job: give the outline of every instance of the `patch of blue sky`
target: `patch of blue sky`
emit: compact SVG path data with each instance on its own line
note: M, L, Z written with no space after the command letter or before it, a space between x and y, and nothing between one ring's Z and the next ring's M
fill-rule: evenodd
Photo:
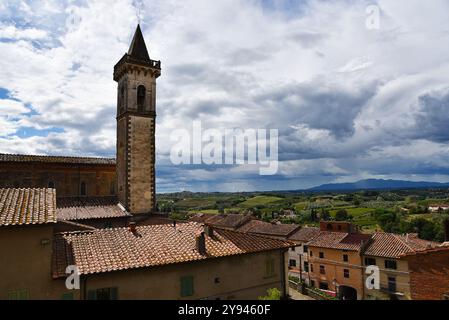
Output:
M38 136L41 137L46 137L51 133L63 133L65 129L54 127L46 129L38 129L30 127L21 127L13 134L9 136L16 136L22 138L26 138Z
M309 0L259 0L261 5L264 10L271 11L277 11L282 13L289 17L293 17L304 14L308 6Z

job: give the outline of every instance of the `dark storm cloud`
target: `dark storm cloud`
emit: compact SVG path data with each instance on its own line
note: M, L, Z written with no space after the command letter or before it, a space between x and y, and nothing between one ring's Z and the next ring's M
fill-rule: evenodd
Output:
M449 132L448 128L449 120L449 90L445 90L444 92L430 93L419 97L419 112L415 117L416 124L413 135L417 138L419 138L440 143L445 143L449 141Z
M304 85L292 85L280 88L270 93L264 94L258 97L258 102L271 105L273 109L277 109L280 118L284 124L304 124L313 129L317 129L328 130L332 135L338 139L343 139L351 136L354 132L354 121L358 114L367 103L377 92L377 84L371 84L359 89L348 90L335 85L331 86L321 83L311 83Z

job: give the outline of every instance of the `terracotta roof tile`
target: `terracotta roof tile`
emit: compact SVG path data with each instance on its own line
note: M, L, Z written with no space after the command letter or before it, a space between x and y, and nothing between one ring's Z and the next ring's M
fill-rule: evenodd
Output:
M33 225L37 224L56 223L56 191L53 189L27 189L5 188L0 190L0 226Z
M378 232L373 235L372 240L365 250L365 255L384 257L393 258L397 258L403 254L419 251L438 246L439 244L437 243L420 239L415 235L406 236L389 233Z
M90 197L86 198L57 198L57 216L58 220L72 220L70 221L94 219L128 217L132 215L126 211L122 207L118 205L118 201L116 197Z
M371 235L365 234L351 234L338 232L334 232L320 231L318 235L312 240L307 244L310 246L343 250L359 251L362 250L364 245L367 244L371 237Z
M73 164L79 164L102 165L115 165L116 163L115 159L111 158L103 158L81 157L57 156L35 155L29 155L7 154L0 154L0 162L25 162L32 163L30 162L39 163L50 163Z
M241 232L273 236L287 237L300 228L300 225L290 224L275 224L262 221L258 220L251 220L236 230Z
M204 223L214 226L224 228L228 228L235 229L239 227L247 222L252 219L251 215L237 214L195 214L189 221Z
M319 228L309 227L304 227L292 234L288 239L294 241L298 241L307 242L313 240L320 233L320 229Z
M90 274L154 266L187 262L241 254L274 250L288 247L292 244L286 241L273 239L221 229L215 229L213 237L206 236L206 255L201 255L196 249L196 235L203 231L203 225L189 221L188 223L177 224L176 228L171 225L161 225L139 226L135 235L126 228L110 229L101 229L93 231L61 234L55 244L53 277L63 276L63 261L69 261L73 255L73 261L78 267L81 274Z

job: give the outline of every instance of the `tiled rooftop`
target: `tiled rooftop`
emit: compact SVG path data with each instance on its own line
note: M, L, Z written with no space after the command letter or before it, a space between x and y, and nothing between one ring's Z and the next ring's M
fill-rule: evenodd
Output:
M247 222L253 218L249 215L239 214L218 214L220 215L212 214L195 214L190 220L190 221L209 224L210 225L218 227L234 229L239 227Z
M309 227L304 227L292 234L288 239L292 241L298 241L307 242L313 240L320 233L320 229L319 228Z
M297 230L301 226L293 224L278 224L270 223L258 220L251 220L237 229L240 232L265 235L272 236L287 237Z
M34 163L50 163L73 164L108 165L115 165L116 163L115 159L111 158L103 158L81 157L55 156L35 155L29 155L7 154L0 154L0 162L11 162Z
M405 235L406 236L389 233L378 232L373 235L372 239L367 247L365 251L365 255L392 258L398 258L400 255L413 252L425 250L431 248L437 247L440 243L437 243L420 239L415 234Z
M344 250L358 251L362 250L364 245L367 244L371 237L371 235L365 234L353 234L338 232L334 232L320 231L318 235L312 240L307 244L310 246L325 248Z
M24 189L7 188L3 189L0 189L0 226L8 226L31 225L51 223L56 223L56 193L54 189Z
M96 219L111 218L128 217L132 215L130 214L118 205L118 201L116 197L89 197L85 198L61 198L57 199L57 216L58 220L69 220L74 221L79 220Z
M190 222L179 224L175 227L171 224L143 226L139 226L135 234L126 228L110 229L100 229L92 231L58 234L54 242L53 277L59 277L64 276L65 266L72 263L77 265L81 274L91 274L179 263L209 259L220 257L275 250L289 247L292 244L286 241L273 239L221 229L215 229L213 237L206 236L206 255L201 255L196 249L196 236L203 231L203 226L198 223Z

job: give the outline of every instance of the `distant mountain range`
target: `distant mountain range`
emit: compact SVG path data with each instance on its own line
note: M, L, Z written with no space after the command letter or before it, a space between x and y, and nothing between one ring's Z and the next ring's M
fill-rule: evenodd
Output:
M449 187L449 183L427 182L418 182L399 180L368 179L356 182L350 183L340 183L324 184L307 190L310 191L341 191L364 190L377 190L400 189L412 189L435 188L442 188Z

